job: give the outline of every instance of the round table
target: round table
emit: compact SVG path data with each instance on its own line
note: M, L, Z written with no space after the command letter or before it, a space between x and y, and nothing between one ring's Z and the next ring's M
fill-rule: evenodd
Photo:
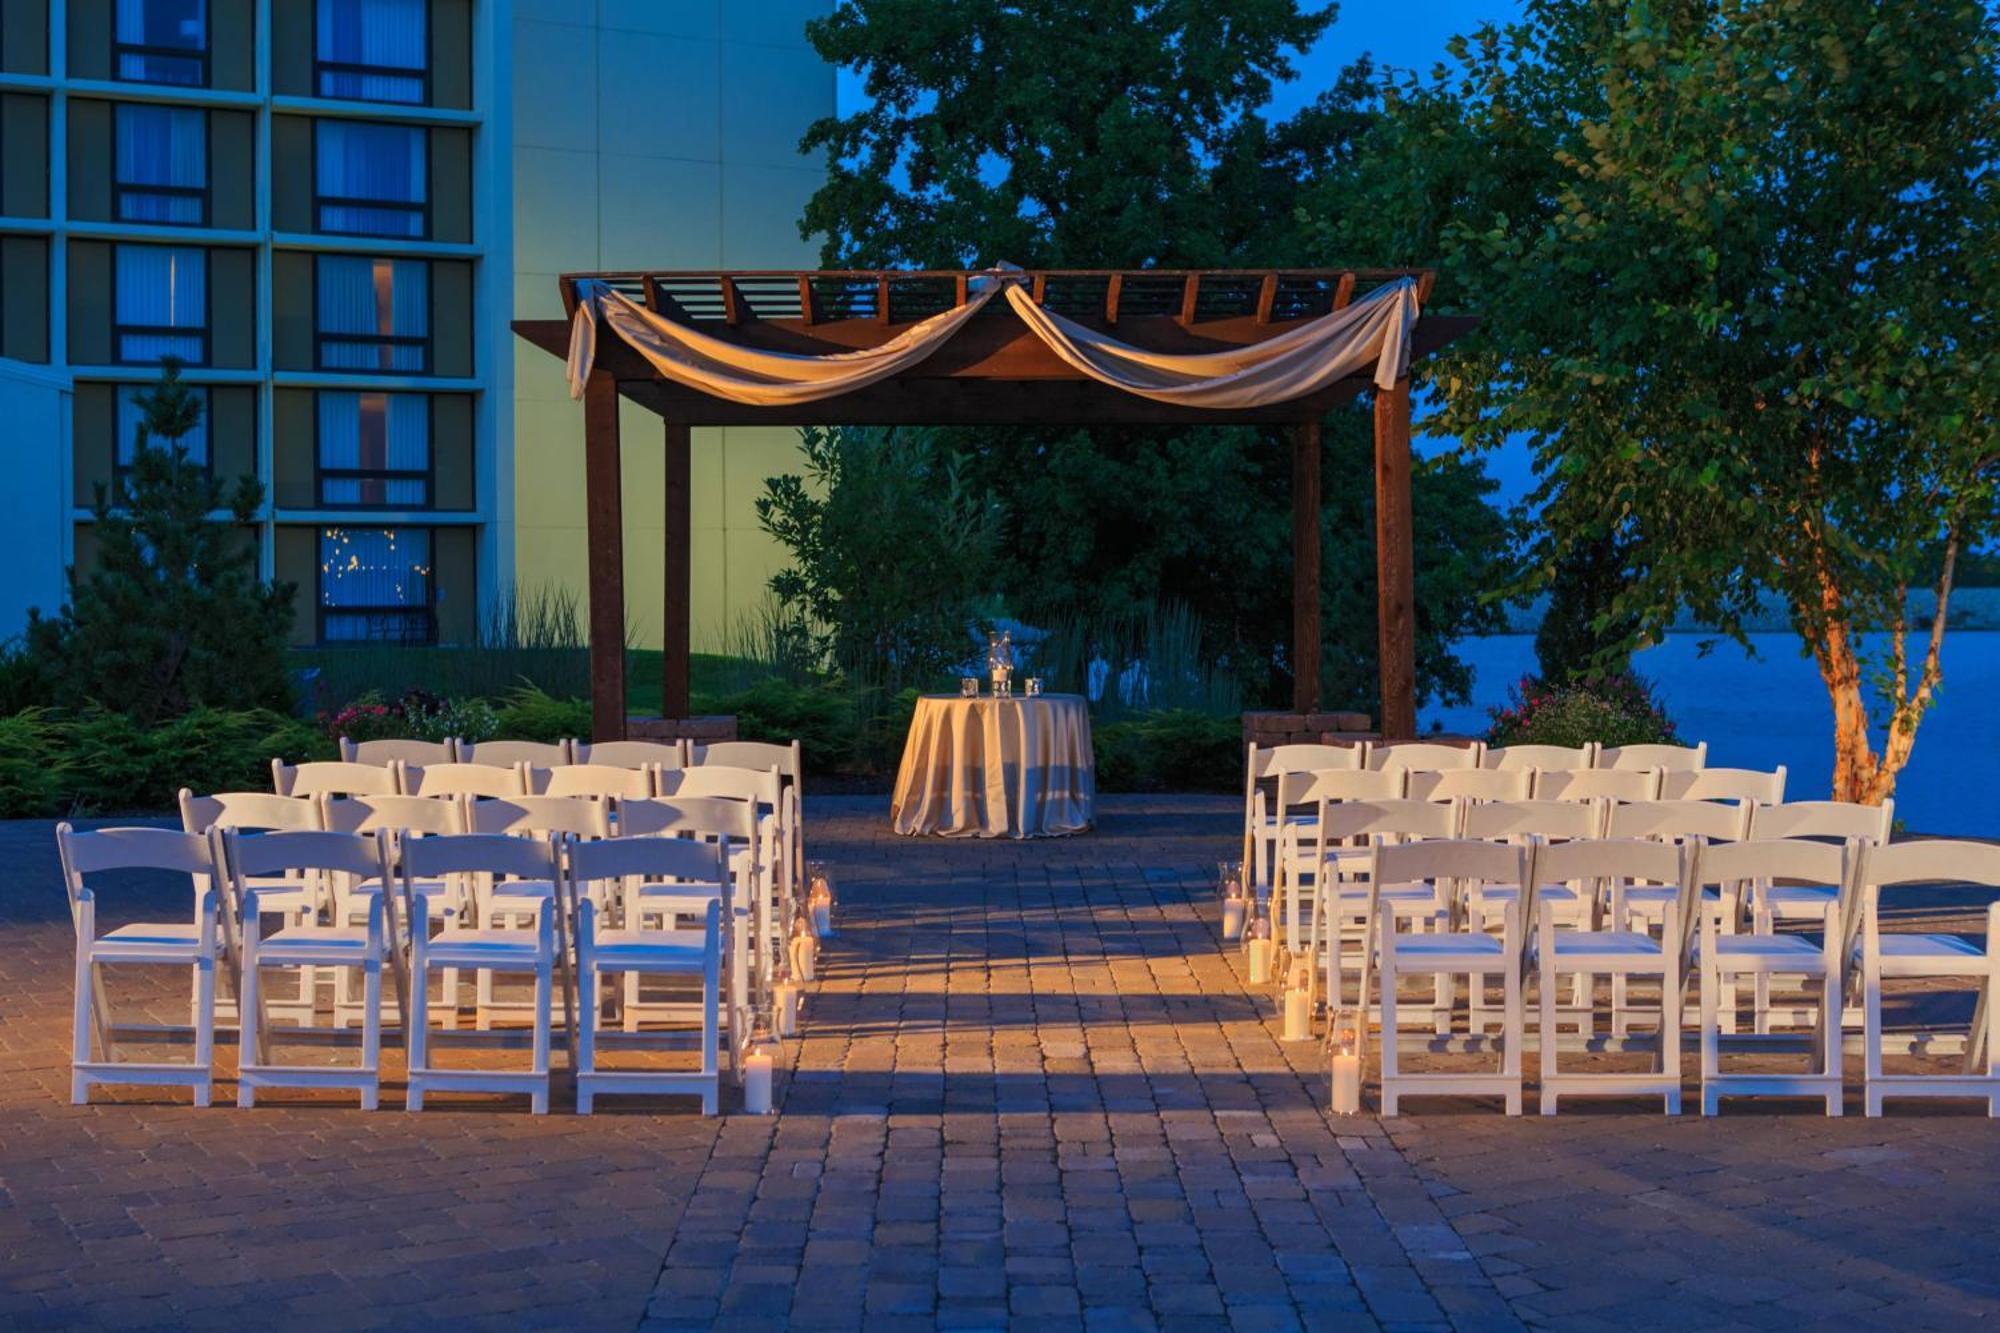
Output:
M895 831L904 834L1017 838L1069 835L1087 830L1093 822L1094 760L1086 701L1081 695L1047 694L1036 696L924 696L918 699L895 785L891 811Z

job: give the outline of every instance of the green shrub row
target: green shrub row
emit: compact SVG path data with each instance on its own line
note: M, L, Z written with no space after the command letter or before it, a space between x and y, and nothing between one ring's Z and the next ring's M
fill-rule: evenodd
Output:
M92 709L73 712L38 707L0 718L0 818L59 817L172 809L180 787L197 791L270 790L270 760L280 757L288 762L333 757L333 745L309 722L266 710L198 709L148 728L121 713Z

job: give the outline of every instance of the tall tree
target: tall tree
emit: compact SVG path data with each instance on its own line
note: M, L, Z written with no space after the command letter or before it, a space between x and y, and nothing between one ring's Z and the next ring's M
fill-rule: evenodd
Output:
M1326 244L1372 243L1390 259L1433 249L1446 264L1440 297L1487 312L1481 334L1436 365L1437 423L1475 448L1525 434L1539 457L1537 576L1545 580L1576 553L1607 541L1628 554L1625 582L1594 623L1629 623L1631 638L1660 634L1682 606L1747 644L1742 625L1764 596L1780 598L1833 703L1836 797L1877 803L1890 794L1940 685L1956 554L1995 532L1996 396L2000 373L1990 306L1996 286L1995 164L2000 161L2000 61L1993 14L1978 0L1856 6L1836 0L1529 0L1521 24L1485 27L1453 45L1453 65L1387 87L1385 115L1360 147L1349 178L1315 205Z
M1365 57L1349 67L1302 112L1277 124L1263 114L1275 83L1293 76L1292 56L1325 33L1335 9L1274 0L1219 5L1182 0L967 0L855 0L807 29L822 56L864 73L867 105L813 126L805 144L826 151L829 179L807 205L800 233L820 237L826 265L962 266L1002 261L1045 267L1296 265L1303 259L1298 212L1309 184L1334 168L1366 125L1374 77ZM1123 617L1164 598L1186 602L1202 619L1208 654L1228 662L1252 700L1289 694L1283 661L1289 636L1288 447L1249 429L1081 430L1054 434L994 428L940 433L965 459L966 476L1000 501L1008 558L991 575L1013 611L1032 617ZM1478 594L1501 579L1499 523L1483 498L1491 488L1477 465L1450 458L1423 466L1415 480L1418 521L1437 521L1443 541L1419 545L1420 685L1427 695L1464 698L1470 672L1448 650L1453 639L1494 623ZM1325 684L1328 699L1363 709L1375 700L1373 563L1363 499L1371 492L1365 413L1336 412L1324 434L1328 483Z
M255 539L249 535L262 494L253 479L228 485L192 455L182 441L200 422L203 401L181 380L179 364L168 359L157 384L141 396L131 465L110 489L100 487L95 499L95 561L90 568L69 571L69 603L50 619L31 611L27 634L29 656L61 704L96 703L131 715L148 726L199 706L288 708L292 692L283 657L292 619L293 586L259 582Z

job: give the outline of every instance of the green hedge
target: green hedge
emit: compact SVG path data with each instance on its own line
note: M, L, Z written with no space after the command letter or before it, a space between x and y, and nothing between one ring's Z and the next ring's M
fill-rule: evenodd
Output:
M0 719L0 818L53 817L172 809L180 787L202 792L270 789L270 761L278 757L290 762L333 757L333 745L310 723L266 710L198 710L147 729L123 714L94 709L68 713L52 709L31 709Z
M1235 791L1240 787L1243 756L1241 721L1239 716L1219 716L1187 710L1165 710L1094 728L1098 789L1109 792L1186 791Z

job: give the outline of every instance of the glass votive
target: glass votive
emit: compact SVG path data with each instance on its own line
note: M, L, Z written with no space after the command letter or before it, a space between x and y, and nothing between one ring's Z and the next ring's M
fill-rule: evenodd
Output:
M1026 677L1025 686L1025 694L1030 697L1039 696L1043 693L1043 682L1041 678L1036 676Z
M965 676L960 679L960 689L961 697L970 698L976 698L979 694L980 683L977 677Z

